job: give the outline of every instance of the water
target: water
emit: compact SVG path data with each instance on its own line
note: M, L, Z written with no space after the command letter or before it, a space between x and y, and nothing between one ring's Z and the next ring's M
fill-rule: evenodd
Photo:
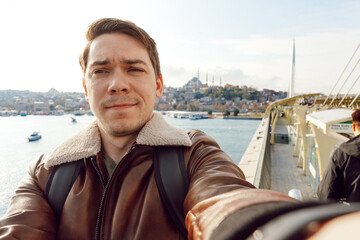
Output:
M203 131L209 135L217 141L220 146L233 160L237 164L239 163L244 153L247 148L249 143L261 121L259 120L244 120L222 119L205 119L201 120L179 119L175 118L165 117L166 120L171 124L189 130L194 129L198 129Z
M38 158L41 154L54 148L62 142L87 126L90 122L94 120L93 116L85 116L76 117L77 123L70 122L70 115L58 116L30 116L24 117L0 117L0 213L0 217L5 214L9 201L21 179L23 178L28 168L29 162ZM259 120L235 120L213 119L196 120L182 119L176 119L164 116L167 121L171 124L188 130L193 129L199 129L205 132L216 140L224 151L238 164L260 122ZM39 131L43 138L38 141L34 142L28 142L27 137L34 131Z

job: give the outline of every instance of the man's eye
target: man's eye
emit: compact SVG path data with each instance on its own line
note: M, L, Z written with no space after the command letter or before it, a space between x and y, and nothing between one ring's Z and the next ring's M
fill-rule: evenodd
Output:
M129 71L132 72L144 72L144 70L137 68L130 68Z
M94 74L100 74L107 73L107 71L105 70L99 69L101 70L96 70L95 69Z

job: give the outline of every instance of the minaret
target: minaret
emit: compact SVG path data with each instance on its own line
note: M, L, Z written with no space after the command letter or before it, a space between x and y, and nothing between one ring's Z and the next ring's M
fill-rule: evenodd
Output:
M207 87L209 87L208 84L208 71L206 74L206 83Z
M291 77L289 85L288 94L288 98L293 97L294 97L294 91L295 75L295 40L293 40L293 51L292 66Z
M222 78L220 76L220 88L222 85Z
M212 83L213 88L214 86L214 76L213 74Z

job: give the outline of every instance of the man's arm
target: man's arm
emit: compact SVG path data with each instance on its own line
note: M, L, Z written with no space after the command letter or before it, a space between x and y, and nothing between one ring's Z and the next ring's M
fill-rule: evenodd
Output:
M43 163L41 163L42 157L40 157L37 161L30 164L28 175L22 180L10 202L7 212L0 220L0 239L32 239L43 240L56 239L56 219L54 214L44 195L44 189L49 173L50 172L43 169L41 171L37 171Z
M241 188L244 189L255 188L254 186L245 180L245 175L241 170L225 152L221 150L219 146L215 140L201 131L197 130L191 130L189 135L193 143L191 147L184 151L184 159L186 164L190 182L189 190L185 200L184 207L186 212L199 202L214 196Z
M329 162L327 166L327 167L323 173L323 177L318 187L318 189L317 193L320 200L332 199L339 200L343 195L343 178L341 170L339 163L339 158L342 154L340 150L336 149L332 154Z
M250 232L273 216L289 210L298 201L283 194L270 190L256 189L253 185L246 181L243 172L236 166L228 155L222 151L214 140L205 134L199 131L193 131L189 133L194 145L185 153L185 159L188 161L187 166L190 179L190 188L184 204L184 208L187 214L186 219L186 225L189 235L189 239L209 239L219 225L225 218L234 217L237 228L244 231L240 236L247 236Z

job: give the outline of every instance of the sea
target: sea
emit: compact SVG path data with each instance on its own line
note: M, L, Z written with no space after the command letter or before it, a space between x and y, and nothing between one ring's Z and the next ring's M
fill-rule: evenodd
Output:
M29 115L25 117L18 116L0 117L0 217L4 215L11 197L14 193L17 186L26 173L30 162L38 158L41 154L51 150L68 138L85 128L88 124L94 120L94 116L82 115L84 116L76 116L76 122L71 122L72 115L50 116ZM215 139L223 150L238 164L259 124L261 120L231 119L206 119L196 120L172 118L164 114L164 117L168 123L183 128L187 130L196 129L202 130ZM39 141L29 142L27 138L33 131L38 131L42 137Z

